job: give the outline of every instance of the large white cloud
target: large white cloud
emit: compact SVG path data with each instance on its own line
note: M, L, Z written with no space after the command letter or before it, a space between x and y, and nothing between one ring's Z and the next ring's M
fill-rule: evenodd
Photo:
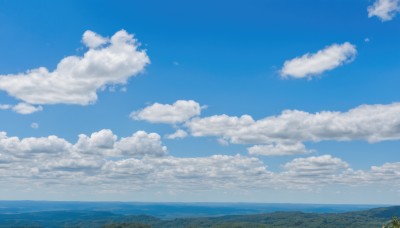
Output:
M285 61L280 73L283 78L289 78L287 77L298 78L309 78L313 76L318 75L326 71L331 70L340 66L353 60L357 54L356 47L348 42L341 44L334 44L323 49L313 54L307 53L300 57Z
M22 186L35 186L43 189L47 188L54 189L58 186L77 186L81 189L90 187L97 191L110 191L114 190L132 193L132 191L156 188L163 191L176 190L200 191L214 189L245 189L252 190L275 189L304 189L311 190L330 185L344 185L348 186L359 185L370 186L390 183L395 189L399 186L400 174L400 163L387 163L380 166L374 166L367 170L354 170L343 160L327 155L298 158L282 165L282 169L274 172L268 171L267 166L258 158L239 155L216 155L205 157L190 157L182 158L168 155L161 143L157 134L139 131L127 138L119 139L109 130L102 130L87 136L81 135L78 142L74 144L57 136L53 136L37 138L24 138L10 137L4 132L0 132L0 183L7 182L7 188ZM121 150L118 143L125 144L124 140L129 140L128 145L122 149L130 152L122 151L114 153L108 153L104 150Z
M372 5L368 7L368 17L372 17L375 16L379 18L383 21L387 21L392 20L395 16L400 10L400 1L398 0L376 0Z
M255 121L250 115L230 116L224 114L205 117L199 117L201 106L196 101L184 101L180 100L171 105L157 103L130 115L135 119L145 120L155 123L163 123L178 124L187 131L182 129L166 137L171 139L186 137L188 132L195 137L216 136L221 143L246 144L251 146L248 148L249 154L270 156L303 154L314 151L304 147L304 142L317 142L326 140L343 141L364 140L371 143L390 140L400 140L400 103L395 103L383 105L362 105L344 112L334 111L324 111L313 113L297 110L285 110L279 115L266 117Z
M186 121L195 116L200 115L202 107L196 102L192 100L177 100L173 105L167 104L163 104L155 103L141 110L137 111L131 113L131 118L137 120L145 120L152 123L165 123L172 124L181 123Z
M223 155L216 155L208 157L182 158L168 156L166 147L162 145L159 134L139 131L128 137L119 139L111 130L105 129L88 135L80 135L77 143L71 143L64 139L54 136L38 138L26 138L10 137L4 132L0 132L0 176L3 180L23 180L39 183L39 182L66 185L95 185L101 188L105 186L113 189L127 184L130 189L136 184L140 186L162 186L168 188L220 188L241 185L245 187L250 184L254 186L261 181L265 181L271 174L267 171L265 166L259 159L255 158L237 155L233 156Z
M400 140L400 102L386 105L362 105L345 112L327 111L312 113L296 110L285 110L280 115L267 117L259 120L254 120L250 115L244 115L240 117L223 115L218 115L202 118L195 118L185 124L188 128L193 136L216 136L237 144L261 144L282 143L291 144L300 142L311 141L316 142L324 140L346 141L357 140L365 140L369 142L378 142L388 140Z
M142 50L138 50L138 42L132 35L127 33L124 29L115 33L110 39L102 37L94 32L86 31L83 37L83 43L89 48L83 56L69 56L62 59L58 64L55 70L51 71L44 67L28 70L24 73L13 75L0 75L0 89L6 92L10 95L28 104L70 104L87 105L96 102L98 90L108 85L122 84L126 83L129 78L136 75L144 70L145 66L150 62L146 52Z

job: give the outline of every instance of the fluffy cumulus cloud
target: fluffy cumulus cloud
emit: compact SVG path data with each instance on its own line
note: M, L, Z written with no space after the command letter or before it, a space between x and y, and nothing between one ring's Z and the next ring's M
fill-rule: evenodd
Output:
M297 142L295 143L288 143L290 144L282 143L273 144L261 145L256 145L248 148L248 151L250 155L274 156L291 155L304 154L309 152L311 151L307 150L304 144Z
M320 179L323 179L341 172L349 167L347 163L338 158L335 158L329 155L324 155L318 157L314 156L306 158L297 158L288 163L283 166L285 170L284 175L292 176L296 178L300 178L311 175Z
M200 117L201 106L196 101L184 101L180 100L171 105L157 103L131 114L133 119L144 120L154 123L164 123L177 124L184 129L179 129L175 133L165 136L169 139L184 138L189 134L195 137L205 137L212 136L217 137L220 144L225 145L230 143L250 145L248 149L249 154L271 156L305 154L313 151L305 147L304 142L317 142L326 140L343 141L364 140L372 143L390 140L400 140L400 103L395 103L383 105L362 105L344 112L334 111L324 111L313 113L297 110L285 110L279 115L266 117L255 121L250 115L230 116L224 114L205 117Z
M178 129L177 131L172 134L170 134L166 135L166 138L169 139L180 139L184 138L188 136L188 133L185 131L181 129Z
M274 143L279 145L277 146L256 147L250 150L254 153L261 153L262 149L270 148L273 152L281 149L291 151L294 147L304 152L304 148L298 143L309 141L316 142L326 140L344 141L359 140L365 140L372 143L388 140L400 140L400 103L395 103L386 105L362 105L345 112L325 111L316 113L312 113L296 110L285 110L280 115L267 117L259 120L254 120L251 116L245 115L240 117L223 115L218 115L202 118L195 118L185 124L188 128L193 136L214 136L222 138L236 144L261 144L268 145ZM283 143L280 147L279 143Z
M163 146L160 140L160 136L155 133L147 133L143 131L139 131L135 133L128 137L123 137L118 140L118 136L114 135L112 131L108 129L104 129L100 131L92 133L90 136L83 134L79 135L79 138L77 142L74 146L74 151L78 152L82 154L115 157L127 156L128 157L157 156L163 156L167 154L167 148Z
M271 174L260 160L253 158L237 155L233 156L223 155L214 155L208 157L186 158L179 158L170 156L158 158L129 159L112 162L108 162L103 168L107 173L110 178L127 179L136 178L135 182L143 184L154 185L159 186L165 189L177 189L206 190L211 188L218 189L223 188L240 187L247 188L256 186L264 181L268 181L272 179Z
M160 136L154 133L137 132L126 138L119 138L109 130L102 130L89 135L80 135L77 143L72 143L57 136L23 138L11 137L4 132L0 132L0 181L8 188L23 182L23 186L30 185L39 188L54 189L61 186L78 186L82 189L89 186L96 191L110 191L129 192L153 188L162 189L163 191L176 190L200 191L214 189L305 189L309 190L333 184L354 185L367 185L391 183L394 188L399 187L395 183L400 183L400 163L388 163L381 166L374 166L367 170L353 170L345 161L328 155L297 158L283 165L281 170L274 172L268 171L266 164L258 158L240 155L214 155L206 157L190 157L182 158L169 155L160 141Z
M286 78L290 77L295 78L310 78L313 76L321 74L326 71L331 70L351 61L356 57L357 51L355 46L348 42L341 44L334 44L323 49L314 54L308 53L300 57L285 61L280 73L282 78Z
M381 20L383 21L387 21L392 20L395 16L400 10L400 1L398 0L376 0L372 5L368 7L368 17L372 17L376 16L377 17Z
M22 180L31 181L37 184L41 182L46 183L52 182L53 185L92 185L100 187L117 188L129 183L128 188L134 189L138 186L143 187L154 185L175 188L179 186L183 188L207 188L212 186L217 188L242 185L244 186L267 179L271 174L259 159L237 155L233 156L221 155L216 155L208 157L190 158L179 158L168 155L166 147L162 145L159 134L139 131L128 137L119 138L109 130L105 129L88 135L81 134L76 144L55 136L36 138L26 138L10 137L4 132L0 132L0 176L3 181Z
M200 115L202 107L196 102L192 100L177 100L173 105L167 104L163 104L155 103L141 110L137 111L131 113L131 118L137 120L144 120L153 123L160 123L175 124L184 122L195 116Z
M123 155L132 156L144 156L150 154L154 156L162 156L166 154L167 150L166 146L162 146L159 135L155 133L151 133L149 134L143 131L139 131L129 137L123 138L116 144L116 148L120 150Z
M83 35L82 42L88 47L93 49L105 44L110 41L108 40L110 39L101 36L92 31L88 30L89 31L85 31Z
M362 177L370 183L378 182L381 181L385 181L393 183L399 183L400 179L400 162L395 162L397 163L385 163L384 165L380 166L372 166L370 170L366 172L361 172L363 173Z
M20 139L17 137L8 137L5 132L0 132L0 153L3 155L14 158L14 160L24 159L28 159L44 157L56 157L65 152L68 151L71 146L67 141L56 136L52 136L39 138L28 138Z
M343 141L364 140L371 143L389 140L400 140L400 103L395 103L384 105L362 105L345 112L333 111L325 111L313 113L297 110L285 110L279 115L266 117L255 121L250 115L230 116L224 114L205 117L199 117L202 108L196 101L185 101L179 100L173 104L154 104L131 114L132 119L144 120L154 123L163 123L178 124L183 128L170 135L165 135L167 139L187 138L188 132L195 137L202 137L213 136L218 138L218 142L223 145L228 145L229 143L251 145L248 149L250 155L276 156L305 154L314 151L305 147L304 142L317 142L326 140Z
M350 168L348 164L342 160L338 158L333 157L330 155L324 155L322 156L315 156L304 158L297 158L287 163L282 166L284 170L278 174L276 181L283 185L287 182L291 184L286 187L291 188L307 189L310 190L323 186L335 184L348 184L351 177L355 177L355 175L347 176L345 178L343 174L353 172ZM361 181L357 183L365 183Z
M56 68L52 71L44 67L28 70L24 73L12 75L0 75L0 89L6 92L11 96L24 102L24 107L20 107L15 111L25 114L36 110L41 106L36 107L31 105L62 104L68 104L87 105L96 102L97 98L97 91L106 86L126 83L129 78L136 75L144 70L145 66L150 62L146 52L138 49L139 44L132 34L128 34L125 30L117 31L111 38L105 38L91 31L86 31L83 36L83 42L88 48L87 52L82 56L69 56L62 59L58 64Z

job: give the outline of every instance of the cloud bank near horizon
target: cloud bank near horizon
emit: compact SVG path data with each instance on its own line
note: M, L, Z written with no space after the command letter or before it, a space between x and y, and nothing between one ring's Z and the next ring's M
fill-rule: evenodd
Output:
M237 155L214 155L206 157L176 157L169 155L158 134L139 131L128 137L119 138L110 130L104 129L89 135L81 134L75 144L57 136L21 138L11 137L4 132L0 132L0 183L7 183L7 188L16 187L20 184L27 186L31 184L40 187L51 186L55 187L70 186L94 187L99 191L105 191L117 188L122 191L132 191L156 187L166 190L193 191L216 189L284 189L315 190L321 187L336 184L350 186L368 186L374 184L389 184L394 188L399 187L395 183L400 183L400 163L386 163L380 166L374 166L367 170L353 170L349 164L339 158L326 155L297 158L282 165L281 171L272 172L268 170L266 164L256 157Z

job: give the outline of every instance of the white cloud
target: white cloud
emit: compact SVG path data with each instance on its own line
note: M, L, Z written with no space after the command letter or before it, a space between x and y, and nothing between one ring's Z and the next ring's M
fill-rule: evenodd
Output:
M74 146L75 150L81 153L90 154L95 154L93 155L100 154L110 156L117 156L119 153L115 149L115 143L117 140L117 136L113 134L114 133L110 130L108 129L104 129L97 132L92 133L90 136L88 136L84 134L80 134L77 142Z
M178 129L175 133L167 135L166 136L167 139L181 139L187 137L188 133L187 135L187 132L181 129Z
M305 158L297 158L283 165L284 171L278 174L279 178L276 179L283 184L285 184L285 182L290 183L288 187L293 188L302 188L311 189L321 185L327 185L335 183L343 183L348 181L342 175L349 170L349 165L345 162L338 158L335 158L330 155L317 156L319 157L314 156Z
M325 111L316 113L311 113L295 110L286 110L277 116L271 116L255 121L251 116L245 115L239 117L223 115L218 115L202 118L195 118L189 121L185 124L193 136L214 136L222 138L236 144L259 144L284 143L286 144L311 141L316 142L326 140L342 141L365 140L372 143L389 140L400 140L400 102L386 105L362 105L348 111L344 112Z
M30 127L34 129L35 129L39 128L39 124L35 122L31 123Z
M35 112L41 111L43 110L42 106L36 106L25 103L22 102L12 107L12 110L17 113L20 114L31 114Z
M67 141L56 136L52 136L37 138L28 138L20 139L16 137L8 137L5 132L0 132L0 152L21 159L26 158L30 159L33 157L39 158L47 154L46 157L52 157L57 156L69 150L71 146Z
M222 137L226 139L232 139L231 141L233 142L236 134L239 134L246 138L246 136L241 134L242 130L250 126L255 122L252 117L248 115L244 115L240 117L224 115L216 115L208 117L202 118L198 117L193 119L185 124L189 129L193 136L217 136ZM248 137L254 137L253 135Z
M128 159L114 162L108 162L103 169L107 171L110 178L131 178L136 176L140 176L140 182L152 185L158 185L165 189L182 189L201 190L222 188L239 187L247 188L256 186L264 181L271 179L271 173L266 170L266 168L261 161L255 158L245 157L238 155L233 156L223 155L214 155L209 157L183 158L171 157L171 156L159 158Z
M0 104L0 110L7 110L12 108L12 105L4 104Z
M13 75L0 75L0 89L6 92L11 96L23 101L28 104L70 104L87 105L96 102L97 98L97 91L105 86L126 83L129 78L136 75L144 70L144 68L150 61L145 51L138 50L138 41L125 31L121 30L114 34L110 39L101 37L101 36L90 31L85 32L83 39L84 44L90 49L82 56L68 56L61 60L54 71L50 71L45 67L29 70L25 73Z
M123 155L132 156L143 156L147 155L158 156L163 156L167 154L167 149L164 145L163 147L159 135L155 133L151 133L149 134L143 131L139 131L129 137L123 138L118 142L116 144L116 148L120 150Z
M324 155L322 156L315 156L304 158L297 158L283 165L286 173L284 174L290 173L298 178L311 175L315 177L325 177L330 176L347 169L349 166L347 163L338 158L335 158L330 155Z
M101 36L100 35L88 30L89 31L85 31L83 35L82 41L85 45L86 46L90 48L96 48L109 42L109 39L105 38Z
M358 185L370 186L386 184L394 189L399 188L400 172L400 163L387 163L380 166L373 166L368 170L354 170L343 160L328 155L297 158L282 165L282 170L274 172L268 171L266 165L258 158L239 155L216 155L205 157L193 157L181 158L168 155L165 147L161 144L159 134L139 131L126 138L119 139L109 130L102 130L87 136L81 135L78 141L74 144L57 136L52 136L37 138L24 138L10 137L4 132L0 132L0 182L7 182L7 188L13 187L18 188L18 184L25 186L36 186L43 189L53 189L59 186L78 186L81 190L86 186L91 187L97 191L109 191L116 190L130 194L134 191L155 188L163 190L179 190L198 191L216 189L247 189L251 190L274 189L304 189L311 190L330 185L345 185L349 186ZM114 153L105 153L113 149Z
M397 163L386 163L381 166L372 166L370 170L365 172L364 176L365 176L369 183L379 182L380 181L393 183L398 183L397 186L400 185L400 162L395 162Z
M387 21L392 20L395 16L400 10L400 1L398 0L376 0L373 5L369 6L368 9L368 17L372 17L374 16L378 17L382 21Z
M19 114L21 114L25 115L34 113L43 110L43 107L41 106L36 106L26 103L22 102L15 105L14 106L12 105L6 104L0 105L0 110L11 110Z
M95 189L89 192L98 191L111 191L116 190L130 194L137 190L144 190L154 188L165 191L199 191L217 189L261 190L266 189L300 189L313 190L318 189L322 186L341 185L351 186L358 185L371 186L382 185L392 186L394 190L399 187L400 173L400 163L387 163L381 166L373 166L368 170L352 170L345 161L328 155L297 158L283 165L281 170L274 172L268 171L266 165L258 158L239 155L216 155L205 157L193 157L181 158L168 155L161 145L157 134L153 133L137 132L127 139L130 143L124 142L124 138L118 140L110 130L104 130L94 133L87 138L89 146L82 146L82 137L74 144L56 136L37 138L26 138L8 137L5 132L0 132L0 182L7 182L7 188L13 187L18 188L20 184L24 186L35 186L43 189L54 189L58 186L78 187L82 190L85 186ZM122 151L126 149L130 152L119 152L120 156L104 153L104 150L121 150L119 143L124 144Z
M331 70L340 66L353 60L357 54L356 47L348 42L341 44L334 44L323 49L314 54L308 53L300 57L285 61L280 73L283 78L293 77L294 78L303 78L307 77L310 78L313 76L321 74L326 71Z
M249 145L248 152L253 155L260 155L273 156L303 154L313 152L304 147L304 142L317 142L326 140L343 141L364 140L371 143L390 140L400 140L400 103L395 103L384 105L362 105L344 112L334 111L324 111L313 113L297 110L285 110L279 115L266 117L256 121L249 115L236 116L220 115L215 115L207 117L199 117L202 107L195 101L179 100L172 105L156 103L130 115L134 119L146 120L153 123L162 123L179 124L183 128L172 134L165 137L170 139L186 137L188 132L195 137L201 137L216 136L220 145L237 144L244 144Z
M229 143L226 139L220 138L217 139L218 144L224 146L228 146L229 144Z
M192 100L177 100L173 105L167 104L162 104L156 103L141 110L133 112L130 115L131 118L137 120L145 120L152 123L162 123L175 124L184 122L195 116L200 115L202 107L196 102Z
M94 133L90 136L80 135L77 143L73 144L56 136L37 138L28 138L20 139L16 137L8 137L5 132L0 132L0 179L14 183L14 181L23 179L36 185L50 181L55 185L93 185L99 188L125 188L129 190L157 185L166 188L201 189L237 186L247 187L250 185L255 186L268 178L271 174L267 171L265 166L259 159L243 156L214 155L209 157L179 158L167 155L166 147L161 145L159 134L139 131L129 137L118 139L111 131L106 129Z
M298 142L296 143L292 143L288 144L282 143L275 144L261 145L256 145L248 148L248 151L250 155L255 155L272 156L293 155L304 154L310 152L306 148L304 144Z
M160 136L155 133L147 133L143 131L139 131L128 137L124 137L118 140L118 136L114 135L112 131L108 129L104 129L100 131L92 133L91 136L88 136L83 134L79 135L79 140L74 146L74 150L82 154L98 155L111 157L116 156L141 157L142 156L163 156L167 154L167 148L163 146L160 140Z

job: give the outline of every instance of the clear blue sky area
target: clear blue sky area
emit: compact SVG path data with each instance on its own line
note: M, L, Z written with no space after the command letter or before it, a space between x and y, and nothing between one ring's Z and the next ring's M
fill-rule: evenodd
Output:
M276 144L282 141L236 143L231 136L207 134L197 136L187 122L165 124L131 118L130 114L157 103L171 105L178 100L192 100L205 107L194 118L200 119L224 114L233 117L249 115L255 120L281 115L284 110L296 110L313 114L326 111L344 113L361 105L392 105L400 101L400 63L400 18L395 16L386 22L376 16L368 17L368 7L374 5L374 0L297 0L167 1L107 1L103 0L71 1L22 1L0 0L0 105L10 105L0 110L0 131L6 132L8 137L18 137L21 145L0 139L0 176L6 180L0 184L8 187L0 192L0 199L97 200L148 201L199 201L317 203L399 203L400 167L400 128L394 114L381 121L392 123L390 133L384 140L370 141L364 132L348 133L360 135L344 140L328 137L330 128L315 140L295 139L304 144L308 152L279 156L250 155L247 149L255 145ZM8 91L10 85L2 86L2 78L13 77L39 67L54 71L61 60L68 56L83 56L88 50L81 38L88 29L103 37L111 37L122 28L140 42L139 50L145 51L150 61L141 72L129 77L125 83L107 83L96 89L98 98L89 105L57 103L30 102ZM179 163L179 167L150 169L138 168L136 163L121 169L113 168L104 173L109 164L136 158L144 168L165 160L165 157L111 156L102 155L96 160L98 155L80 155L77 149L65 149L73 155L41 155L53 145L44 143L37 147L22 145L27 137L33 140L51 135L63 139L73 147L80 134L90 135L103 129L110 129L118 138L130 136L138 131L153 132L159 135L160 141L167 149L166 156ZM349 60L341 60L339 65L316 74L310 73L301 78L281 77L284 63L309 53L308 57L335 44L341 45L349 42L356 51ZM239 153L240 159L225 169L207 170L230 162L214 163L201 160L186 163L180 159L206 159L221 154L232 160ZM43 110L27 114L16 113L12 107L22 102ZM174 131L182 128L188 136L177 139L167 139ZM87 170L76 164L78 160L103 166ZM70 161L68 168L48 168L64 159ZM255 178L261 171L253 171L258 163L266 170L262 177ZM379 110L367 116L356 117L355 121L382 114ZM33 94L27 86L23 94ZM256 159L248 165L245 159ZM299 177L292 174L305 171ZM274 129L264 128L266 134ZM19 160L29 156L31 161ZM109 178L117 182L109 185ZM19 173L36 173L30 176ZM25 157L20 153L32 153ZM160 181L159 174L166 182Z

